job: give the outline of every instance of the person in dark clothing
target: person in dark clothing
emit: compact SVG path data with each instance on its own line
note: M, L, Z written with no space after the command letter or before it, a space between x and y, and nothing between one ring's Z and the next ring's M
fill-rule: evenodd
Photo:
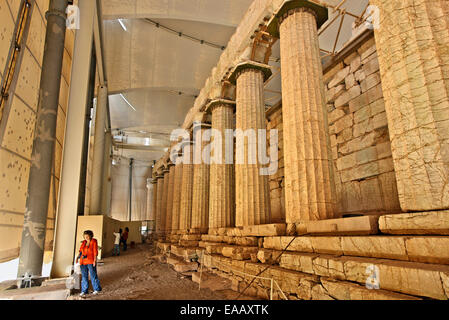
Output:
M124 232L122 233L122 237L121 237L123 245L123 251L126 251L127 249L127 244L129 229L130 228L126 227Z

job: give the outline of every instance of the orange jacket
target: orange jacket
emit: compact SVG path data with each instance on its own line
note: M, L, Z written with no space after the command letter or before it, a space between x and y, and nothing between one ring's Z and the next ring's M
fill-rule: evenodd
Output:
M91 245L87 246L87 242L85 239L82 243L79 252L81 253L80 264L81 265L86 265L93 264L97 255L98 255L98 247L97 240L95 239L91 239L90 244ZM83 256L87 256L87 258L83 258Z

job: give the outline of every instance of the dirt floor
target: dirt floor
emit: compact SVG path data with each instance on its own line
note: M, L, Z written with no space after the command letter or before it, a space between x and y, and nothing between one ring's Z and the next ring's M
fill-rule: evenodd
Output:
M170 265L161 263L158 259L153 258L155 254L155 248L150 244L141 244L134 248L130 248L125 252L122 251L120 256L116 257L108 257L102 260L103 264L98 266L98 273L101 284L103 290L99 295L95 296L91 294L84 298L80 298L77 292L68 299L72 300L84 299L91 300L235 300L239 293L229 290L213 291L207 288L199 290L198 284L192 281L190 277L177 273ZM89 291L92 292L91 285Z

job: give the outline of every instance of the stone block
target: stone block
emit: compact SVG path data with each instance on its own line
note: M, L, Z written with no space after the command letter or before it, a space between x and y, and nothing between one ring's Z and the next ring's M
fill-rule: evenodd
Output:
M350 68L349 66L337 72L330 82L328 84L328 88L331 88L340 84L344 81L346 77L349 73L350 72Z
M350 67L350 72L352 73L356 73L359 69L361 67L362 61L360 56L356 56L351 62Z
M364 50L364 51L360 53L361 57L361 60L364 61L368 58L374 53L376 52L376 45L374 44L372 45Z
M259 251L258 247L252 247L232 246L224 246L221 253L223 256L238 260L247 260L251 259L251 255L252 253L256 253L257 255L258 249Z
M449 266L402 261L397 261L382 259L363 258L355 257L338 257L326 255L306 254L301 254L286 252L282 255L280 266L284 268L302 272L340 280L355 282L364 285L368 278L370 270L378 270L377 277L379 284L379 288L383 290L399 292L404 294L446 300L449 298L449 291L447 291L449 278Z
M307 227L307 234L322 234L345 235L355 235L374 234L378 233L378 216L362 216L360 217L354 217L334 219L323 220L317 221L309 221L305 223Z
M353 114L347 114L335 122L334 127L335 125L335 133L339 133L345 129L352 127L353 123Z
M246 236L268 236L285 235L286 229L286 224L262 224L264 225L247 226L243 227L242 234Z
M334 109L333 111L328 114L328 120L329 124L333 124L336 121L340 119L346 115L346 113L341 109Z
M365 73L363 69L361 69L357 70L354 74L355 80L359 82L360 82L367 78L366 77ZM360 69L360 66L359 67Z
M425 237L409 237L405 238L405 245L409 260L414 261L427 263L444 264L449 264L449 237L439 236L441 237L430 236Z
M370 105L366 105L368 106L364 106L357 110L354 114L354 123L359 123L368 119L371 117L371 109Z
M338 72L344 68L344 66L343 62L339 62L333 67L329 70L323 75L323 80L324 84L328 84L334 77Z
M326 91L326 99L328 103L330 103L334 102L337 97L341 95L340 94L344 92L345 87L346 86L342 84L331 88Z
M361 285L345 281L340 281L333 279L323 277L320 280L323 287L326 291L328 295L333 297L338 300L421 300L420 298L380 289L376 290L367 289L366 286Z
M387 215L381 216L379 219L379 228L382 233L397 234L426 234L449 235L449 210L445 210L441 211L436 211L422 212Z
M273 265L275 262L279 262L279 257L281 253L281 251L268 250L264 249L259 249L259 251L257 253L257 258L261 263Z
M351 88L355 85L357 84L353 73L349 73L347 77L345 79L345 86L347 90ZM363 87L362 90L363 92Z
M339 145L344 143L352 139L353 138L353 134L352 132L353 130L351 125L350 127L348 127L337 134L337 142Z
M381 81L380 72L376 72L368 76L360 83L362 92L365 92L377 85L381 83Z
M335 107L337 108L344 105L348 104L349 102L350 101L358 97L361 93L361 89L359 85L355 85L345 92L340 95L335 101Z

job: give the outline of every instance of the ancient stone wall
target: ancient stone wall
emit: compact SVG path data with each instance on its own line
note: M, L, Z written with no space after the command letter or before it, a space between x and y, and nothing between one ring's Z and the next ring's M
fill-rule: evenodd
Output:
M395 177L384 101L375 42L373 36L354 49L352 53L325 72L325 79L330 139L334 162L335 181L337 194L337 210L343 214L364 212L364 214L400 212L400 208Z
M33 1L29 26L25 31L24 37L25 44L22 48L7 102L0 118L0 241L0 261L14 258L18 256L23 225L23 216L25 212L26 196L38 101L40 77L44 48L46 26L45 13L48 9L49 1ZM69 85L71 77L71 70L74 35L73 30L67 30L64 54L55 146L54 171L50 193L46 239L46 250L52 250L55 222L55 204L58 196L61 161L65 127L65 120L68 102ZM0 5L0 18L2 25L0 32L0 75L3 80L7 68L8 56L16 22L18 20L21 1L2 1Z
M337 212L343 214L375 214L400 212L400 208L391 152L391 147L381 83L375 43L373 35L364 42L353 48L347 56L330 66L324 71L330 138L334 163L334 175L337 195ZM285 222L284 174L282 109L280 105L273 108L267 112L267 129L279 129L279 169L274 175L270 176L270 194L273 223Z
M285 186L284 177L284 168L283 145L283 132L282 111L281 104L274 106L267 111L267 128L268 132L271 130L278 130L278 169L275 174L269 176L269 183L271 207L271 223L276 223L285 222L285 205L284 184ZM270 154L270 142L268 138L267 149L267 153ZM267 138L270 135L267 132Z

